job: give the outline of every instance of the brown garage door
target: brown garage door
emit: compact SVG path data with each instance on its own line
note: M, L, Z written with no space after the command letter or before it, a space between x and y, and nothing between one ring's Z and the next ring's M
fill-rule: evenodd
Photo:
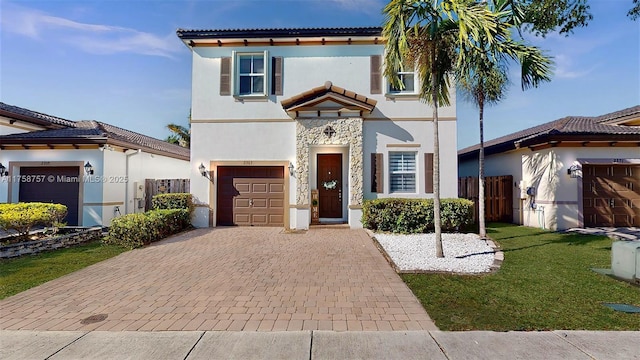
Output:
M584 165L583 170L583 200L584 222L585 226L640 226L640 165Z
M244 167L218 167L217 188L217 225L258 226L284 226L284 168L272 166L254 167L250 166Z
M76 180L79 178L79 167L20 167L19 202L35 202L56 203L66 205L68 213L64 221L69 225L78 226L79 188L80 183Z

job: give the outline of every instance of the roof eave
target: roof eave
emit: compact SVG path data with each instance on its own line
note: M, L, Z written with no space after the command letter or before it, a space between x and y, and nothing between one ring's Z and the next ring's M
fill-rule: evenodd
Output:
M0 109L0 115L5 117L10 118L21 121L27 122L31 124L42 126L49 129L58 129L67 128L68 126L63 125L54 123L49 121L33 117L15 113L8 111Z

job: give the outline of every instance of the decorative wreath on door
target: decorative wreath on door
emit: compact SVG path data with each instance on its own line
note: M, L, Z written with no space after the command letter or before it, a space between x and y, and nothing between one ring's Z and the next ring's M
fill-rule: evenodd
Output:
M338 183L338 181L336 180L331 180L329 181L323 182L323 186L326 190L330 190L335 189Z

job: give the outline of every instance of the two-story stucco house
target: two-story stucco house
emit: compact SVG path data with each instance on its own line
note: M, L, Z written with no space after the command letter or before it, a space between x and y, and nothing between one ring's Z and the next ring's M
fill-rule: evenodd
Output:
M418 78L410 71L400 74L406 86L401 90L391 88L382 75L384 43L379 27L353 28L230 30L178 30L177 35L193 53L192 88L191 191L198 203L193 224L202 227L224 225L259 225L282 226L288 229L307 229L316 216L320 222L347 223L353 228L361 227L363 200L388 197L425 198L432 196L433 128L431 108L417 98ZM441 197L457 197L456 114L454 105L440 109ZM312 216L312 208L317 208L319 214Z

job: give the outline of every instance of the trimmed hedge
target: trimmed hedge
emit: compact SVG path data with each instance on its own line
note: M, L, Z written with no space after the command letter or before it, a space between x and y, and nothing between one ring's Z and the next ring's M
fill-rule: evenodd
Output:
M7 230L14 230L18 232L19 237L26 237L33 226L40 225L47 227L52 227L55 233L57 228L66 225L61 221L67 215L67 206L60 204L30 202L32 203L6 203L0 204L0 229Z
M176 233L190 226L190 214L188 210L184 209L164 209L162 210L152 210L144 213L130 214L118 217L112 220L109 230L108 236L104 239L104 243L118 245L133 249L162 239L168 236Z
M165 209L184 209L188 210L191 215L194 209L194 205L192 199L192 195L189 193L168 193L166 194L161 194L155 195L152 199L152 207L154 210Z
M433 199L410 199L387 198L364 201L362 221L364 227L376 231L385 231L397 233L426 233L434 230ZM441 199L442 231L457 231L472 223L473 202L465 199Z

